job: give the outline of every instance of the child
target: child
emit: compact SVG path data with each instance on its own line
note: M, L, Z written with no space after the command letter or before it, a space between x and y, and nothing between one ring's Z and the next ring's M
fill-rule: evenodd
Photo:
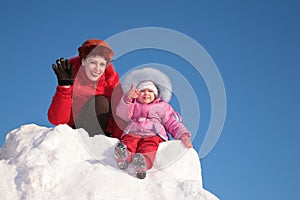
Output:
M178 113L174 111L170 105L160 97L160 91L158 86L152 80L144 80L139 82L136 88L131 83L131 88L123 97L119 103L116 111L118 116L129 122L128 126L125 129L121 138L120 142L116 145L114 154L119 168L122 169L127 169L128 165L131 161L136 171L136 174L138 178L142 179L146 177L146 171L151 168L152 168L158 147L161 142L168 140L167 131L171 134L173 138L180 139L187 148L191 148L192 144L190 140L190 133L179 119L181 119Z

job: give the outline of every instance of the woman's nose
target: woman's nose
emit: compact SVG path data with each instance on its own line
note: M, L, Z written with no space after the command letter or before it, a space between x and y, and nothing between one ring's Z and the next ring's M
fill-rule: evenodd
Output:
M102 71L102 66L100 65L98 65L97 68L98 71Z

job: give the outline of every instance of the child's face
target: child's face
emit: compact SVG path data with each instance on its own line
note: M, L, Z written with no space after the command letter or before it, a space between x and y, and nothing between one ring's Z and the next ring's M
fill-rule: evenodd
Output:
M141 103L146 104L148 104L154 101L155 97L155 96L154 92L150 89L142 89L139 93L138 99Z

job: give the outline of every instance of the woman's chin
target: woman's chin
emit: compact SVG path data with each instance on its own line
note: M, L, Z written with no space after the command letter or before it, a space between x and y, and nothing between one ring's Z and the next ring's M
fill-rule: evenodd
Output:
M88 76L88 79L91 81L95 82L99 80L100 76Z

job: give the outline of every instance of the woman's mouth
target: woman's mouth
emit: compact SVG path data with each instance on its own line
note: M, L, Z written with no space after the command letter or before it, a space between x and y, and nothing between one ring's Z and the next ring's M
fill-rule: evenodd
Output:
M98 76L102 73L98 72L91 72L91 75L94 76Z

